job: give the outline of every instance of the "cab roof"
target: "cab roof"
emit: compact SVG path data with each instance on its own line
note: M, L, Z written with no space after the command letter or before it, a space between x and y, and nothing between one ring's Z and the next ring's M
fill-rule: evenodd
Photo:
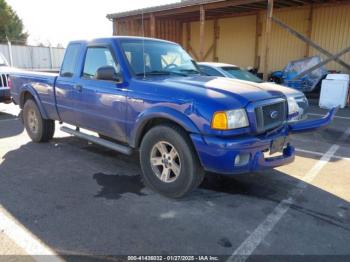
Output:
M81 43L86 44L92 42L107 42L113 40L137 40L142 41L140 40L150 41L154 41L168 43L176 44L176 43L169 41L161 39L155 38L146 37L132 36L110 36L112 37L107 37L97 38L85 40L78 40L70 41L70 44L75 43Z

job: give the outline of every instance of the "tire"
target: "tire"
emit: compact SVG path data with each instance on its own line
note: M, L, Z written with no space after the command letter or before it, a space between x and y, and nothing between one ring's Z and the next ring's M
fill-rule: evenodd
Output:
M46 142L53 138L54 133L55 129L55 123L53 120L49 120L43 119L41 114L36 103L32 99L28 99L25 103L23 110L23 119L24 125L29 136L33 142Z
M148 131L142 140L140 148L140 159L143 176L145 184L153 190L167 197L176 198L180 198L194 189L201 183L204 177L204 172L200 164L192 144L186 132L176 125L169 124L167 125L161 125L154 127Z

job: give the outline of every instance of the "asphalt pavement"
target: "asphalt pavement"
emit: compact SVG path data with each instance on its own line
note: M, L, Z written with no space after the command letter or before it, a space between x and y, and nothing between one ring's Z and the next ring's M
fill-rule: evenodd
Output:
M259 255L346 255L350 256L350 110L341 110L330 126L320 131L293 136L292 141L298 150L295 162L289 165L266 171L228 177L209 173L200 188L181 200L174 200L163 197L143 186L137 152L131 158L60 132L57 127L54 139L50 143L38 144L31 142L18 118L19 109L15 106L0 104L0 230L0 254L28 255L46 254L100 256L129 255L222 255L234 261L234 255L241 255L242 260ZM312 108L310 118L318 117L326 112L317 108ZM32 241L37 249L26 245ZM22 235L29 238L26 242L20 239Z

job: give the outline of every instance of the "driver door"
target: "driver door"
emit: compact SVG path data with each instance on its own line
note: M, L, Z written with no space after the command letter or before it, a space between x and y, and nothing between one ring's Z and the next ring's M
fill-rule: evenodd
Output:
M124 89L121 83L115 81L103 80L97 79L97 70L102 67L110 66L114 67L116 73L121 75L120 67L112 50L109 46L89 46L86 48L85 59L81 76L78 84L80 87L80 98L79 106L81 127L94 131L122 142L126 142L126 127L125 123L126 119L126 105L127 89Z

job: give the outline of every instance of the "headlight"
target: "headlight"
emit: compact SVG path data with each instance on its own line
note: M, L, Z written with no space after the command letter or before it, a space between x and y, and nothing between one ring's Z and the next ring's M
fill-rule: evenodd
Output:
M249 126L249 123L247 115L245 109L235 109L237 110L232 110L221 112L215 112L212 120L211 127L214 129L223 130L227 130L232 129L241 128Z
M287 98L288 104L288 114L291 115L296 114L294 113L299 113L299 107L294 97L289 97Z

